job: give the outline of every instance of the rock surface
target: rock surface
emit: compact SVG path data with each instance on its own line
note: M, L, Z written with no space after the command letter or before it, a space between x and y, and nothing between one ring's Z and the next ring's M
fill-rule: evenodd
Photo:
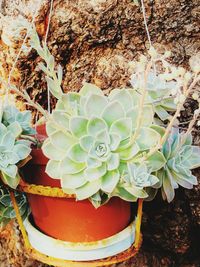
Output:
M50 50L64 69L64 76L63 87L65 91L79 90L83 81L92 82L105 90L111 90L116 87L128 85L130 74L129 62L138 56L141 52L145 52L149 45L144 27L141 8L137 1L125 0L79 0L69 1L55 0L48 39L48 45ZM140 253L133 259L117 266L152 267L198 267L200 263L200 185L191 190L176 190L176 197L171 205L164 203L158 195L153 203L144 203L143 229L144 241ZM200 50L200 30L199 26L200 16L200 0L155 0L145 2L147 17L152 43L160 50L166 49L172 51L172 62L188 67L188 58ZM0 76L7 80L10 70L25 34L24 27L24 18L31 20L34 11L39 7L35 20L38 33L44 40L49 13L49 2L36 0L32 1L12 0L0 1L1 14L0 19ZM47 103L46 85L43 74L37 69L37 64L40 60L34 51L29 51L28 48L23 51L14 70L12 80L19 88L24 89L36 100L46 107ZM23 267L28 266L41 267L46 265L31 260L25 253L16 223L11 223L0 235L0 267ZM190 116L195 102L188 100L186 112L182 113L181 119L186 122ZM200 145L200 130L196 127L194 134L196 144ZM19 34L13 30L18 24L22 25ZM196 173L200 179L200 171L197 169ZM53 105L55 99L51 99Z

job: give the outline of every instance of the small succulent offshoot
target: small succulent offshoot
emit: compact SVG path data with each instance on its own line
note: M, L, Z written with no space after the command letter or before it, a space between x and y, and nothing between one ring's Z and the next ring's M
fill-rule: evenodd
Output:
M36 132L31 128L31 113L28 111L21 112L13 106L6 106L1 110L0 123L0 176L3 182L7 185L14 189L16 188L19 182L20 178L18 171L18 164L22 165L29 155L30 155L31 149L30 147L31 143L29 140L25 140L27 135L31 135Z
M2 228L13 219L17 216L16 215L11 201L9 192L7 188L3 185L0 185L0 229ZM15 191L15 196L18 206L20 213L23 219L27 216L29 210L28 207L27 201L25 195L19 192Z

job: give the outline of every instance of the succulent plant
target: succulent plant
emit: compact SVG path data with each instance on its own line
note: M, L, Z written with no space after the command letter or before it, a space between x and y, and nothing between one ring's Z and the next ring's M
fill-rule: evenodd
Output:
M2 112L2 121L0 124L0 176L3 182L11 187L15 189L19 182L20 178L18 172L18 168L17 164L20 163L28 157L31 151L30 146L30 141L21 138L21 134L34 133L30 126L30 113L23 112L19 112L16 108L11 106L7 106Z
M66 192L74 192L79 200L91 197L100 191L109 195L113 192L120 179L119 166L122 161L126 163L132 160L139 152L147 150L156 145L160 139L160 134L152 128L151 129L154 114L151 105L144 105L143 121L136 140L132 143L132 137L137 126L136 126L140 96L139 94L135 97L136 92L131 89L116 89L112 91L110 95L106 97L99 88L91 84L85 84L79 93L70 93L64 94L59 100L55 109L52 114L52 122L47 122L47 131L49 138L43 143L43 152L50 160L47 165L46 172L53 178L57 179L61 178L62 189Z
M9 222L16 217L15 211L14 211L10 197L10 195L8 190L4 185L0 185L0 229L6 225ZM21 215L23 219L27 216L28 212L28 208L27 201L25 195L19 192L15 191L15 195Z
M169 118L169 113L166 111L175 111L176 109L176 105L174 102L174 98L172 94L172 90L178 88L178 83L175 81L166 81L162 75L160 74L156 74L152 71L148 73L147 82L147 86L146 84L148 94L146 99L146 103L148 104L152 104L154 108L155 113L158 115L161 120L165 120ZM141 88L143 88L144 78L144 73L140 74L136 73L138 74L133 74L131 77L131 83L134 89L141 91Z
M162 152L166 160L166 164L161 169L157 171L156 176L159 178L162 191L163 198L170 202L172 201L175 195L175 189L179 187L179 185L185 188L191 189L195 185L197 184L197 178L192 174L191 170L195 168L200 167L200 148L192 145L192 136L190 135L185 138L184 134L179 133L179 129L173 128L170 135L168 139L165 143L162 148Z
M199 160L197 154L198 148L193 146L180 143L180 146L171 148L167 150L171 143L170 139L163 145L172 126L175 121L192 86L185 90L193 76L182 68L172 67L166 60L170 53L166 52L163 56L159 56L155 49L151 47L148 53L151 57L141 56L138 62L130 62L129 67L135 71L131 78L132 89L115 89L107 96L95 85L85 83L79 93L71 92L64 94L61 87L63 74L61 66L56 67L55 60L45 44L41 45L40 40L35 29L33 29L31 44L45 62L39 64L46 76L48 89L58 100L56 107L52 112L51 118L46 125L48 137L41 148L49 160L46 169L47 174L54 179L61 179L62 189L67 193L75 193L78 200L89 198L95 207L103 204L113 196L118 196L128 201L136 201L139 197L152 199L158 187L162 187L163 195L170 201L174 195L174 189L180 184L190 189L197 179L191 176L190 169L199 166L192 163ZM192 155L193 160L182 169L183 158ZM163 73L157 75L156 70L157 64L163 68ZM168 128L162 121L171 120ZM176 155L170 152L175 149L177 151ZM174 117L167 112L175 112ZM182 90L183 84L185 88Z
M113 195L118 196L124 199L124 200L131 201L136 200L139 198L145 198L149 197L148 192L147 194L146 188L151 187L156 187L156 184L158 184L159 180L156 176L151 174L152 170L148 167L146 163L140 163L142 164L134 163L127 163L129 164L123 166L121 169L121 176L120 174L121 179L120 182L113 193Z
M10 124L17 123L21 126L22 130L21 134L26 135L31 135L36 133L36 132L31 126L31 113L30 111L26 111L20 112L15 106L9 105L7 106L5 106L3 110L2 122L5 126L9 126Z

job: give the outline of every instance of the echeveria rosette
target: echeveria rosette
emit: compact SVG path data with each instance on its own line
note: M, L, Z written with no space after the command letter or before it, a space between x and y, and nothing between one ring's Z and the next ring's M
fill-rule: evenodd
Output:
M16 215L11 201L9 192L7 188L3 185L0 185L0 229L6 225L8 223L14 218L16 217ZM16 201L17 201L20 213L23 219L27 216L28 212L28 204L25 196L23 193L15 191L14 193L15 195Z
M14 122L12 123L6 127L3 123L0 123L0 176L3 182L11 187L15 189L17 186L19 182L20 178L18 174L18 169L17 164L27 158L31 151L30 146L30 142L25 140L19 140L20 135L23 131L21 127L18 122Z
M73 93L63 94L52 114L52 121L47 123L47 132L49 137L45 142L43 146L43 152L50 160L47 165L46 172L53 178L57 179L61 178L62 189L66 192L74 192L79 200L94 197L98 199L97 193L110 195L118 184L120 179L119 167L122 162L126 163L134 158L140 152L148 150L159 142L160 138L160 134L152 128L154 113L151 105L144 105L141 127L135 141L132 138L136 128L140 97L133 89L114 89L109 96L105 96L99 88L90 84L85 84L79 93Z
M126 165L124 164L121 168L121 177L120 182L113 193L114 196L118 196L123 199L127 201L137 201L138 198L145 198L149 197L148 192L147 194L146 188L157 187L156 185L158 184L159 180L156 176L151 174L152 170L148 167L146 163L129 163Z
M157 114L162 121L168 119L169 115L168 111L175 111L176 109L176 105L174 102L174 98L172 95L172 90L174 90L178 87L178 83L175 81L166 81L161 74L156 74L152 71L153 72L149 72L147 79L147 85L146 85L148 93L146 100L146 103L152 104L154 108L155 113ZM144 81L144 75L143 73L139 73L137 74L133 74L131 77L131 81L130 81L133 88L140 91L143 87Z
M184 134L179 133L179 129L173 128L170 135L168 139L163 146L162 152L166 160L166 163L156 174L159 179L162 192L163 198L170 202L174 199L175 193L175 189L179 187L179 185L183 187L188 189L192 189L193 185L197 185L197 178L192 174L191 170L195 168L200 167L200 148L192 145L192 137L190 134L186 139Z
M15 125L19 124L22 130L21 134L26 135L31 135L36 133L36 132L31 126L31 112L29 111L19 111L16 107L12 105L8 105L3 108L2 121L2 123L6 126L8 126L15 123Z

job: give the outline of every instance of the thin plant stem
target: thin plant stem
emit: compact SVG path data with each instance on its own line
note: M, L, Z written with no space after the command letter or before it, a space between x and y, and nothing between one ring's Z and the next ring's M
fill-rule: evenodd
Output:
M53 0L51 0L50 7L48 22L47 27L45 38L45 43L47 47L47 40L50 27L50 23L52 15L53 5ZM48 111L49 115L51 111L51 103L50 99L51 97L49 88L47 86L47 95Z
M147 23L146 17L146 13L145 9L144 2L145 1L141 0L142 10L144 22L145 28L147 35L150 46L152 46L151 38L150 35Z
M23 50L23 48L28 37L29 33L28 28L27 31L21 46L18 52L14 62L8 76L8 83L10 86L12 76L16 65ZM39 2L39 4L34 13L32 18L31 25L33 25L37 14L41 5L41 2L43 1ZM6 97L8 97L9 90L6 90Z
M146 85L147 87L147 82L148 74L151 68L152 64L152 62L150 61L146 68L144 75L144 80L143 91L141 95L141 98L139 106L139 110L137 120L137 125L134 133L132 137L131 136L130 144L132 145L135 141L137 138L139 134L142 123L143 108L144 108L145 99L147 91Z

